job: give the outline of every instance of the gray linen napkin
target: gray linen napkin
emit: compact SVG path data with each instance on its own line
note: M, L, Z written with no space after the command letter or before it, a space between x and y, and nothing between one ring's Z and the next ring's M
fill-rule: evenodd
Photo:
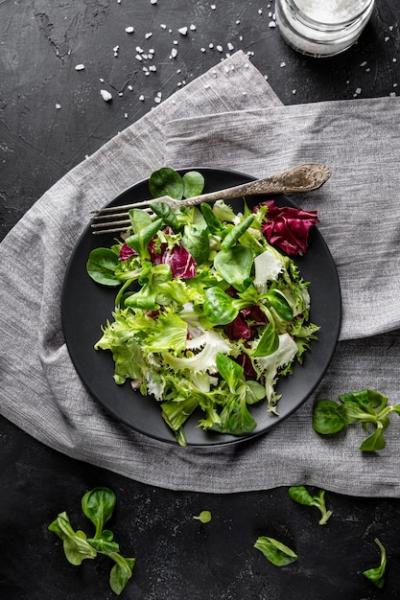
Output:
M147 483L175 489L187 489L214 492L229 492L267 488L298 482L307 482L350 494L393 496L399 495L398 469L395 459L400 451L396 425L387 432L388 448L380 456L364 458L356 449L358 434L352 430L345 439L329 440L321 439L312 432L310 421L311 402L265 437L236 448L216 449L183 449L151 440L134 432L104 413L100 405L87 394L72 365L63 338L60 321L60 294L65 268L72 249L90 211L103 205L128 186L145 177L154 169L165 163L164 144L164 124L168 121L211 114L226 114L227 124L231 123L232 113L250 108L256 110L279 106L279 101L258 71L250 64L241 52L210 71L166 101L159 107L117 136L90 158L70 172L37 202L0 245L0 413L42 442L73 457L81 459ZM384 336L341 343L321 392L331 395L348 388L359 388L368 384L394 396L397 388L396 376L400 355L400 344L395 335L390 333ZM249 158L257 157L255 148L243 146L244 156L239 158L239 143L231 164L253 173L258 171ZM188 147L184 123L177 124L176 138L170 128L170 159L178 145L178 137L182 135L182 146ZM210 163L210 156L205 154L198 164ZM379 324L385 331L393 325ZM278 124L271 119L271 131ZM380 135L391 134L390 130L383 130Z

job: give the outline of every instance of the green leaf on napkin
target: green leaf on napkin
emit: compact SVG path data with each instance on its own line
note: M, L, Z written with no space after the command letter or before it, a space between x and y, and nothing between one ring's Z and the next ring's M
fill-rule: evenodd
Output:
M339 402L328 400L320 400L315 404L313 412L313 427L316 432L323 435L329 435L338 433L349 425L360 423L369 436L360 445L361 452L374 452L384 449L386 444L384 433L390 422L390 413L400 413L399 405L388 405L388 398L379 392L374 390L365 389L359 391L346 393L339 396Z

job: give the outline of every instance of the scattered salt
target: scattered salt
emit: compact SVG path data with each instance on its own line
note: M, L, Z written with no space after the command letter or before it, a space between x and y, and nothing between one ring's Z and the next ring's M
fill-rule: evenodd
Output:
M276 28L276 24L275 21L271 21L268 23L268 27L271 28Z
M363 67L367 65L367 61L363 61L360 65L360 67Z
M389 96L391 97L395 97L396 96L396 92L390 92Z
M212 10L216 10L216 5L215 4L211 4L210 7Z
M130 83L127 87L129 91L133 91L133 87Z
M141 55L140 54L136 54L136 57L135 55L136 60L141 61L143 60Z
M124 113L124 118L127 119L128 117L128 113Z
M149 67L149 71L154 72L158 71L157 70L157 67L154 65L150 65Z
M106 90L102 89L100 91L101 98L102 97L105 102L109 102L112 101L112 97L111 93Z
M361 88L357 87L359 88L356 88L355 93L356 94L358 95L361 94L361 90L362 92Z
M214 44L213 43L209 43L209 48L212 49L214 48Z
M176 48L172 48L171 51L170 58L174 59L176 58L178 54L178 50Z
M216 48L218 52L223 52L223 47L221 45L217 45Z
M281 69L282 68L286 66L286 64L283 60L280 64Z
M133 34L134 32L134 28L133 26L129 26L125 28L125 32L129 34Z
M292 93L294 96L297 92L297 90L295 89L294 90L293 88Z
M147 32L149 33L145 33L145 39L147 39L151 38L153 34L151 33L153 32Z
M140 95L139 97L139 101L143 102L145 99L144 95Z
M388 42L390 38L387 36L384 38L385 43L386 42Z
M78 71L86 70L85 69L85 65L83 64L79 64L75 66L75 70Z
M190 26L190 30L192 31L196 31L197 28L196 25L192 24Z
M164 30L168 29L167 28L167 25L165 24L160 24L160 28Z
M236 20L236 25L238 25L242 22L239 20L240 19Z
M178 31L181 35L186 36L188 32L188 27L186 26L184 27L182 27L178 29Z
M263 14L263 11L261 7L259 10L258 8L258 14L261 15Z
M233 51L234 49L234 45L230 42L228 42L227 45L227 47L229 51Z
M154 98L154 102L158 104L161 102L161 98L157 96Z
M56 109L58 110L62 108L61 105L62 104L56 103L55 106Z
M158 0L150 0L150 2L152 5L156 5L158 2Z
M200 51L203 53L207 52L205 51L207 50L203 47L201 47Z

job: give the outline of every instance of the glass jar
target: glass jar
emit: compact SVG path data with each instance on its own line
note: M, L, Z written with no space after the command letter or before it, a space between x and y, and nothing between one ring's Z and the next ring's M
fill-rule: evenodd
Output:
M276 0L276 20L282 36L288 44L301 53L315 57L327 57L335 55L344 51L355 43L368 21L374 8L374 0Z

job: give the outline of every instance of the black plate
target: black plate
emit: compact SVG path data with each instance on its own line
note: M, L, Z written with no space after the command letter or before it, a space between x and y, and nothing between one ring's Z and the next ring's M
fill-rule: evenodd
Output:
M95 247L112 245L112 234L93 236L88 227L77 243L66 272L62 296L62 322L66 342L71 358L78 373L90 392L105 408L122 421L141 433L163 441L176 443L174 436L163 420L157 401L152 397L145 397L133 391L128 383L118 387L113 381L113 360L110 352L94 351L93 346L101 335L101 325L111 317L116 290L98 285L87 276L85 265L90 251ZM309 249L304 257L295 260L303 277L311 282L311 320L321 326L318 340L307 354L303 366L297 365L292 375L280 381L276 390L283 395L279 403L280 417L270 417L264 401L251 409L258 426L251 434L241 437L205 432L196 426L199 415L194 414L184 427L188 444L206 446L240 442L263 433L281 421L302 404L312 392L326 371L336 346L341 322L341 297L337 270L326 243L317 229L312 228ZM205 168L200 170L206 179L206 192L246 183L254 178L232 171ZM111 206L149 199L148 181L146 180L131 187L111 202ZM295 205L287 197L276 197L277 205ZM261 198L248 199L249 206L255 205ZM241 209L241 200L233 204Z

